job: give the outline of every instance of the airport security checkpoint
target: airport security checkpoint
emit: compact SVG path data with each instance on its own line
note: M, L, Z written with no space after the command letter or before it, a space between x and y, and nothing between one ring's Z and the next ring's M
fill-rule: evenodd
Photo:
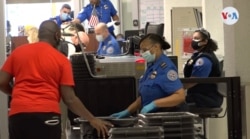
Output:
M246 139L250 138L249 106L250 78L249 69L250 65L247 61L249 54L249 28L250 20L242 15L247 15L250 4L249 0L226 0L215 3L208 0L84 0L2 0L0 4L1 13L0 36L1 41L0 54L1 67L0 74L0 126L0 139Z
M222 77L200 78L180 78L182 83L216 83L223 97L226 98L226 109L219 107L194 107L188 104L188 109L181 111L172 111L168 109L164 109L160 112L140 113L138 110L131 115L125 118L115 118L110 115L125 109L139 97L138 87L139 89L139 81L143 76L147 68L147 61L141 56L139 43L144 36L151 33L156 34L163 37L164 24L157 24L147 23L145 29L138 32L132 31L127 33L126 39L119 42L122 54L113 56L103 55L98 55L96 52L98 44L94 32L93 28L88 30L89 43L86 45L81 41L80 36L76 33L79 41L79 45L81 49L79 52L75 52L73 45L69 38L73 36L71 31L67 28L75 28L73 24L65 25L61 30L63 38L58 49L70 60L73 72L75 87L74 88L76 95L93 115L114 125L114 127L110 127L109 132L108 139L193 139L207 139L207 120L210 118L222 118L227 117L228 129L228 139L237 139L242 136L241 131L241 112L240 77ZM65 129L66 135L68 139L94 139L98 138L96 130L92 127L88 121L79 117L69 110L63 107L64 111L62 122L66 123ZM168 55L168 57L177 69L182 68L178 64L178 56ZM154 79L157 74L153 72L150 79ZM18 43L13 43L12 49L18 46ZM164 67L170 63L164 63L160 66ZM24 36L22 39L26 39Z
M139 45L140 39L144 36L133 35L128 37L125 41L120 42L121 47L123 54L116 56L104 56L96 55L95 51L82 43L80 43L82 52L74 53L68 56L71 62L72 66L75 84L75 93L93 115L110 122L115 126L109 129L109 139L121 139L125 138L132 139L201 139L207 139L206 134L206 120L209 118L223 118L226 114L228 118L228 130L229 138L231 139L241 136L241 124L236 121L241 121L240 113L235 113L235 111L240 110L239 83L239 77L221 77L215 78L193 79L181 78L182 83L215 83L222 84L224 95L227 99L227 107L226 111L221 108L193 108L180 112L163 112L142 114L138 113L134 114L127 118L122 118L118 119L110 116L112 114L121 111L138 98L138 81L145 72L147 65L146 61L139 55ZM68 130L70 138L77 139L93 139L98 138L96 131L87 121L78 117L70 111L68 109L67 114L69 121ZM158 30L163 30L164 24L147 24L148 28L144 33L154 32L164 34ZM168 56L175 65L178 69L178 56ZM62 33L66 36L67 36L67 33ZM91 38L91 30L89 34Z

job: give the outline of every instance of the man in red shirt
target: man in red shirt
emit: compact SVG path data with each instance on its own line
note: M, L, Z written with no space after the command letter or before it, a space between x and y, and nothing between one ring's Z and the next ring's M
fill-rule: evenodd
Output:
M92 115L75 95L73 87L74 85L72 70L71 65L67 58L56 49L56 47L60 41L61 35L59 27L52 21L48 20L41 23L38 35L40 41L36 43L20 46L13 51L4 64L0 72L0 90L12 97L9 115L9 129L10 139L61 139L61 132L60 109L59 104L61 97L70 110L81 117L89 121L92 126L97 129L99 136L105 136L108 131L108 126L112 126L111 124L96 118ZM14 83L13 87L9 84L14 78Z

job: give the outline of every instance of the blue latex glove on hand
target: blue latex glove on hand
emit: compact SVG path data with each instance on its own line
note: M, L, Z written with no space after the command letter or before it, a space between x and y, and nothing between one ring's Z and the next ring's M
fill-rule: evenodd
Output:
M148 113L153 111L157 109L157 107L154 102L149 103L148 105L144 106L140 112L142 114Z
M128 110L127 109L120 112L112 114L111 117L114 117L119 119L120 118L124 118L130 116L130 114Z

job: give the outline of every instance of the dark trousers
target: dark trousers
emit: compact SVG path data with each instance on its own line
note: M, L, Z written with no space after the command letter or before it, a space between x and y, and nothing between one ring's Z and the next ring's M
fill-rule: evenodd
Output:
M10 139L61 139L61 124L60 115L55 113L20 113L9 117L9 133Z

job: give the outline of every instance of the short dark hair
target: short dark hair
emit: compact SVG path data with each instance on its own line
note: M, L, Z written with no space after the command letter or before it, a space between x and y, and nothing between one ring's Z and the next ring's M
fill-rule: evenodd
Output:
M69 29L70 30L76 30L78 33L78 31L82 31L85 32L85 30L82 24L80 23L72 23Z
M194 31L196 32L200 32L202 36L203 39L210 39L211 37L209 32L204 28L200 28Z
M120 33L121 34L117 34L116 37L119 37L117 36L124 38L124 35Z
M63 4L61 8L61 9L65 8L71 10L71 6L68 4Z

